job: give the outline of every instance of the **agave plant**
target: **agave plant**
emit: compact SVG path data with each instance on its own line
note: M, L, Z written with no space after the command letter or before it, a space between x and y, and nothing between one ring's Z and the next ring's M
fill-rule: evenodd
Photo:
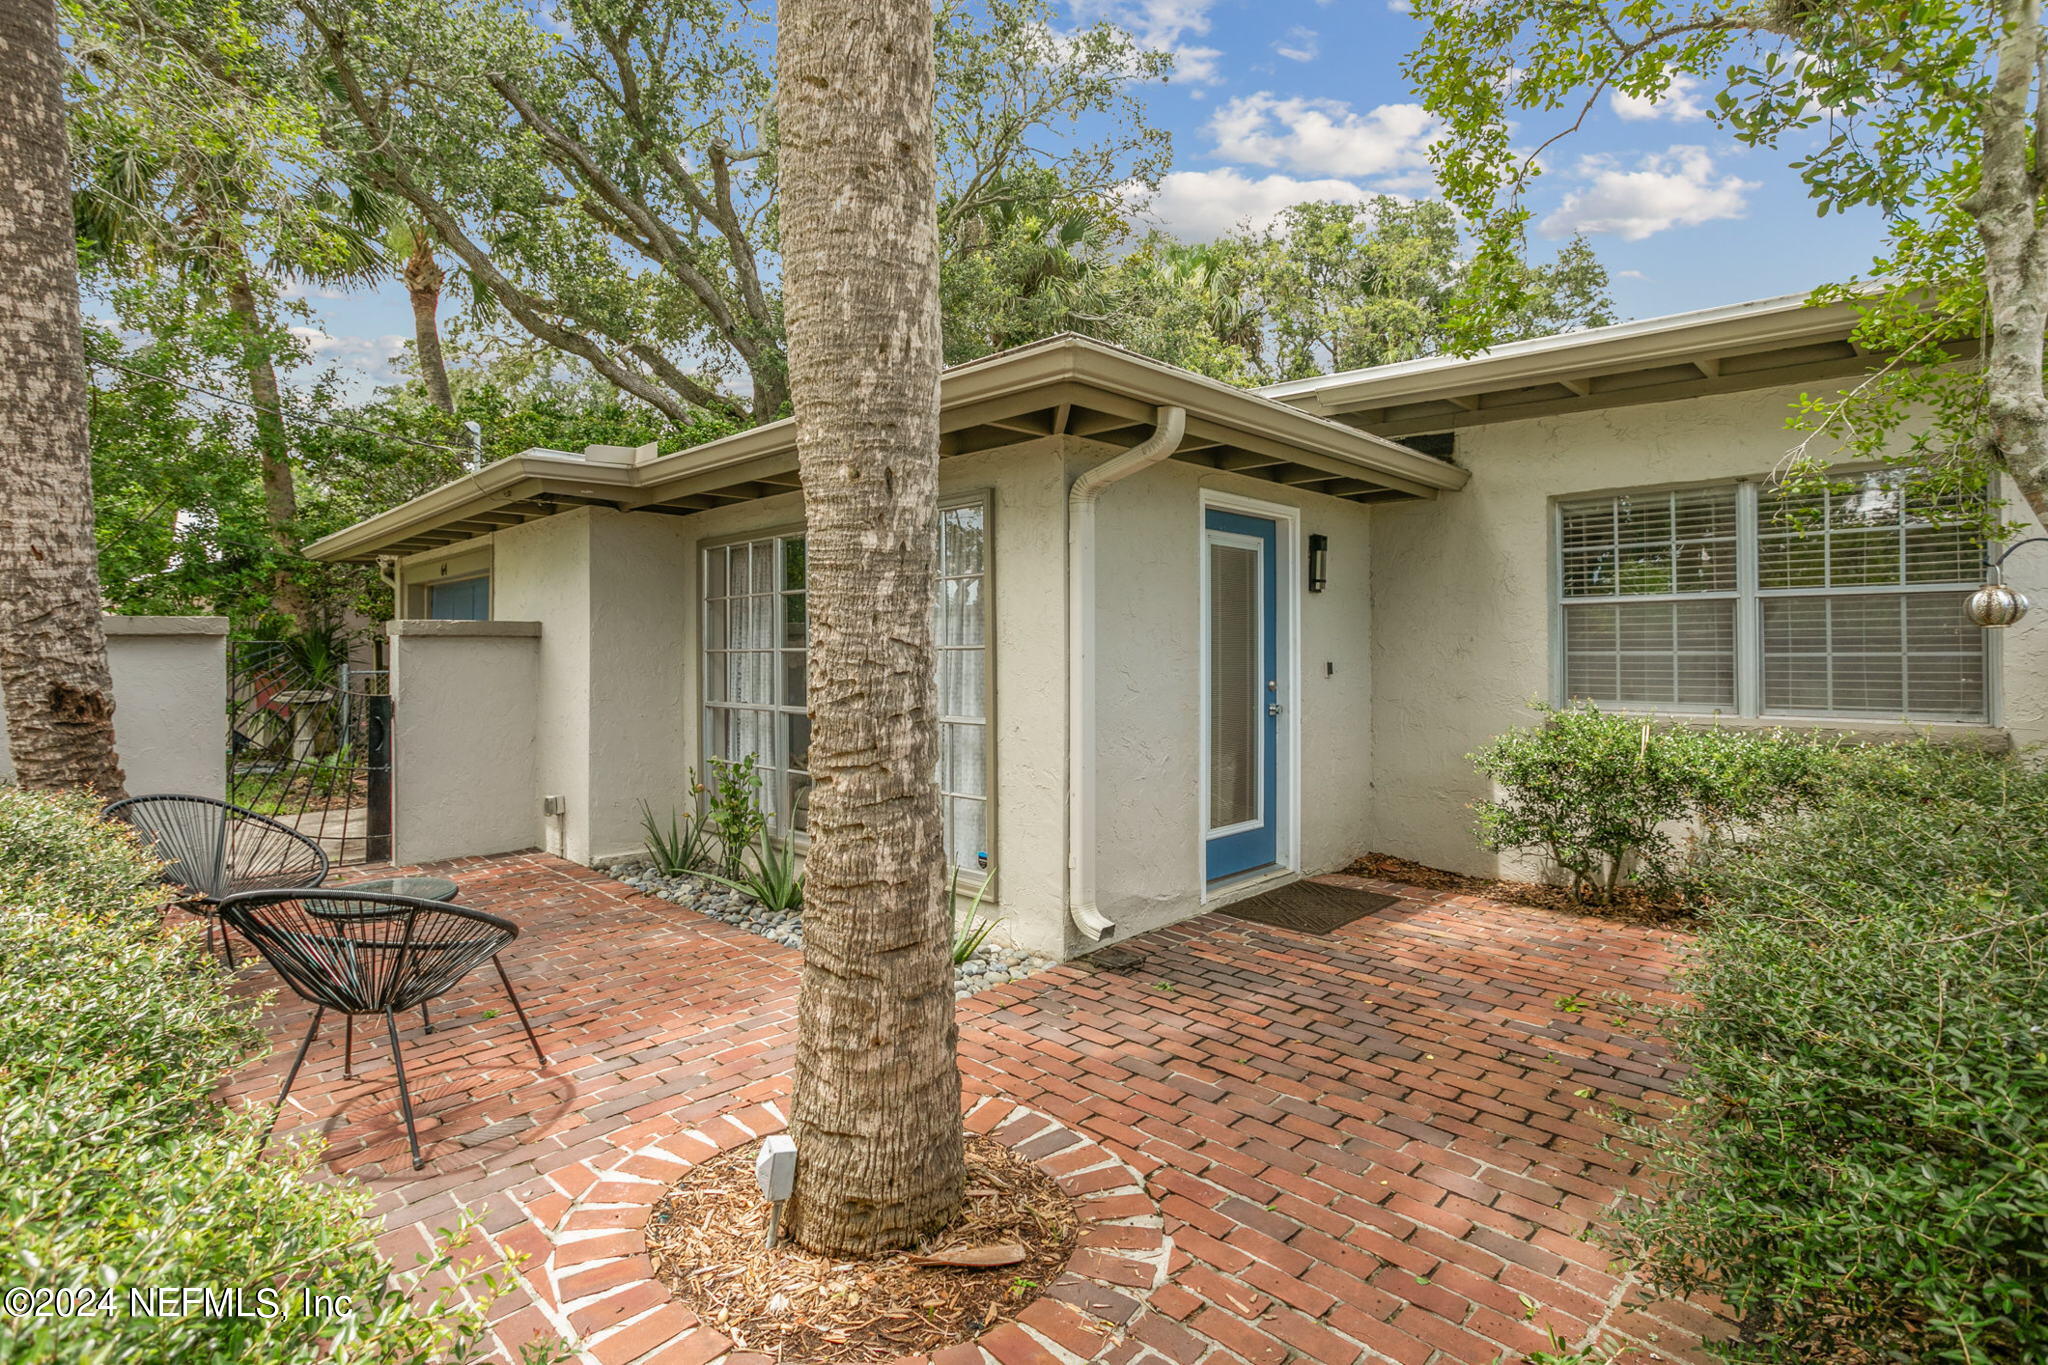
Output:
M697 874L751 896L769 910L779 912L800 908L803 902L805 875L801 872L793 841L786 840L778 844L764 832L757 841L745 850L740 870L733 877L707 871Z
M642 801L642 820L649 856L657 872L665 878L696 872L712 861L711 851L712 839L708 833L705 822L691 814L679 814L672 808L665 825L654 813L650 805Z
M959 869L955 868L951 877L950 899L955 908L952 961L956 966L964 963L982 948L1000 921L1000 917L985 920L979 917L980 905L992 878L985 876L964 909L959 908L960 876Z

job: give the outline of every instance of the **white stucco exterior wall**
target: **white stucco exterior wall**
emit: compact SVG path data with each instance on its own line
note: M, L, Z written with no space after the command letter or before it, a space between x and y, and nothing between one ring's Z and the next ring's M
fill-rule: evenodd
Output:
M574 859L588 858L591 630L589 509L578 509L510 528L493 535L492 613L496 620L539 622L542 628L536 662L532 801L543 849ZM567 808L561 816L540 817L541 797L561 795Z
M396 863L414 863L531 848L539 841L542 822L535 784L540 690L538 683L543 630L537 621L399 621L390 622L394 730L393 743L393 853Z
M695 582L689 570L693 540L688 520L671 516L595 510L588 515L589 612L587 813L574 856L584 862L643 850L642 800L661 815L680 796L692 758L687 740L693 729L681 704L687 674L694 673L690 614L684 610L685 589Z
M106 616L102 617L115 702L116 748L130 795L173 793L225 798L227 741L226 656L228 617ZM0 713L0 781L14 780L4 714Z
M1300 693L1289 700L1304 738L1299 750L1298 863L1309 872L1341 866L1370 845L1370 509L1254 479L1168 462L1108 490L1099 519L1099 902L1125 936L1198 912L1202 905L1199 767L1199 541L1205 487L1299 509L1301 520L1284 587L1296 603ZM541 845L582 862L641 850L640 802L661 814L685 805L688 771L702 772L700 551L707 545L801 529L801 497L793 492L682 518L591 509L568 511L488 536L492 611L500 620L540 622L532 663L533 751L527 797ZM1058 956L1095 946L1068 925L1067 486L1077 472L1114 451L1070 438L1051 438L943 461L942 496L981 495L991 518L991 892L982 903L1001 940ZM442 564L478 560L482 541L415 557L402 568L407 585L432 581ZM1330 536L1330 591L1304 592L1306 536ZM479 813L458 837L471 845L508 838L518 821ZM418 707L400 700L401 736L423 717ZM545 795L564 798L562 817L538 816ZM461 623L405 623L426 631ZM412 799L400 775L400 809Z
M1465 489L1430 502L1388 504L1375 509L1372 555L1373 837L1377 850L1473 874L1490 875L1502 869L1472 838L1471 803L1489 794L1465 756L1496 734L1530 721L1529 701L1551 698L1551 503L1557 497L1652 486L1761 477L1779 463L1795 439L1784 427L1799 386L1466 428L1458 434L1456 460L1474 475ZM2003 694L1992 717L2022 746L2048 740L2048 625L2037 614L1994 644L1993 666ZM2013 581L2040 603L2048 602L2048 547L2020 551L2009 564ZM2023 502L2010 515L2031 522Z
M1280 837L1281 857L1309 873L1340 868L1369 847L1372 768L1371 509L1256 479L1169 461L1108 489L1099 512L1097 697L1099 746L1098 906L1122 938L1199 912L1204 892L1200 760L1202 744L1200 579L1204 492L1228 494L1299 511L1292 552L1283 549L1279 592L1292 603L1296 690L1282 693L1283 723L1297 729L1296 773L1280 772L1280 787L1299 790ZM1306 592L1306 546L1311 533L1329 537L1328 588L1319 594ZM1108 453L1099 449L1074 456L1070 474Z

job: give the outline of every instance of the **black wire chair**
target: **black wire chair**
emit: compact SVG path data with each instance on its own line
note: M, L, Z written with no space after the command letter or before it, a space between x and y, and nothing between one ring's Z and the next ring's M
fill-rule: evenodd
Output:
M327 1010L340 1011L345 1017L344 1075L352 1075L353 1018L360 1013L384 1016L415 1170L423 1165L397 1031L396 1014L442 996L487 959L493 964L542 1067L548 1063L498 954L520 934L516 924L464 906L386 894L332 888L311 895L293 890L254 890L229 896L218 905L223 923L242 934L298 995L317 1006L314 1017L286 1075L276 1102L280 1111Z
M126 798L107 805L103 817L127 822L166 865L162 880L188 893L173 904L208 919L208 947L212 947L217 903L233 893L257 889L317 887L325 881L330 860L316 841L280 821L232 803L204 796L157 794ZM224 927L220 934L227 967L234 968L232 943Z

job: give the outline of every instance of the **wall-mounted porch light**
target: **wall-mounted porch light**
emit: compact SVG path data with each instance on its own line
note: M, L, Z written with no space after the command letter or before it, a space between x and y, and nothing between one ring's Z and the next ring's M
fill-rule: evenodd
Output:
M2009 546L1994 558L1986 551L1987 582L1969 596L1965 605L1965 614L1972 623L1985 628L2003 628L2018 622L2028 611L2030 604L2026 596L2003 581L2003 566L2006 559L2017 549L2032 543L2048 543L2048 537L2032 537Z
M1328 537L1322 534L1311 534L1309 538L1308 565L1308 590L1316 594L1325 590L1327 579Z

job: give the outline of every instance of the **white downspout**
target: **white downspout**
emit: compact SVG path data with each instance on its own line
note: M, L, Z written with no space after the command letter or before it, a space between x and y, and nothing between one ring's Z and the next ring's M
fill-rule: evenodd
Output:
M1096 641L1096 507L1104 489L1171 456L1181 443L1187 421L1185 408L1168 406L1156 409L1154 433L1133 448L1080 474L1070 487L1068 513L1068 619L1070 642L1068 719L1068 913L1075 926L1098 942L1109 937L1117 927L1097 910L1096 868L1097 820L1095 671Z

